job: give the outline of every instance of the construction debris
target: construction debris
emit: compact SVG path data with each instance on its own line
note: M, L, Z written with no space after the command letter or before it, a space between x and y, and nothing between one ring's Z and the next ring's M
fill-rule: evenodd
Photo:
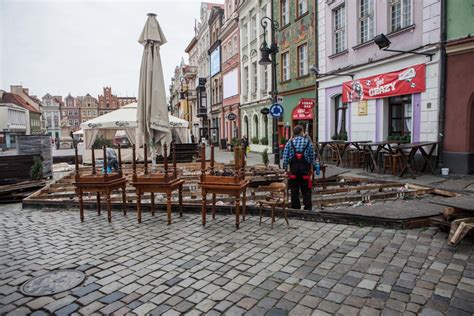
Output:
M25 182L14 183L16 184L0 185L0 203L4 204L7 203L13 203L18 202L22 200L33 192L45 186L45 181L23 181Z

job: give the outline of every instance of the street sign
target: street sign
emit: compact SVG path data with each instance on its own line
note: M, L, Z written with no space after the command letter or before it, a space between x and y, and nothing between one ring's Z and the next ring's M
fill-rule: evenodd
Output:
M277 102L281 104L283 103L283 96L278 95L277 98Z
M231 112L227 115L227 119L230 121L234 121L237 117L237 115L235 113Z
M262 108L260 112L260 113L264 115L268 115L270 113L269 109L265 107L266 108Z
M283 113L283 108L281 104L277 103L274 103L270 108L270 113L274 118L278 118L282 117Z

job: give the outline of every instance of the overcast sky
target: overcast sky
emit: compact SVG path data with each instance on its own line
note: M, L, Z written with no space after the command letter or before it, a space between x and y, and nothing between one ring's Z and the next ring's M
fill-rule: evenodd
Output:
M89 93L94 96L101 94L103 86L111 86L113 93L119 96L137 96L139 74L142 52L142 47L137 41L146 20L146 13L151 12L155 13L168 41L161 50L165 81L167 90L174 71L174 67L180 63L182 56L188 61L184 49L193 37L195 19L199 18L199 0L108 1L51 0L0 0L0 89L9 91L9 86L19 84L30 89L30 93L42 97L45 93L66 96L69 92L75 96ZM223 3L223 0L211 1Z

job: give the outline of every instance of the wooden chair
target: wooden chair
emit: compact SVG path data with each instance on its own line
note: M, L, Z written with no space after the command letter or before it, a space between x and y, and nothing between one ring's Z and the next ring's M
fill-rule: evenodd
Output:
M262 222L262 215L264 207L270 207L271 211L271 228L273 228L273 224L275 221L275 207L282 207L285 220L288 226L289 226L288 216L286 211L287 197L287 185L282 182L275 182L266 187L261 187L259 188L270 192L270 196L266 197L266 200L259 201L260 221L259 226Z
M383 173L385 174L387 168L390 168L392 175L396 175L396 174L398 170L402 165L401 156L399 153L393 154L389 153L385 153L384 156L384 164Z

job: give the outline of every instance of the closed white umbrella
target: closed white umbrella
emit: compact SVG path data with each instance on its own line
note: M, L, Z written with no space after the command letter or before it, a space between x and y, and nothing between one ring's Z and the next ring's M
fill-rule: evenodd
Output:
M151 155L153 167L155 163L155 151L163 155L162 147L165 143L170 144L172 139L171 134L168 115L164 80L160 52L160 46L166 43L166 39L156 18L156 14L149 13L147 20L138 42L144 46L144 50L142 58L138 95L138 107L137 116L139 133L144 137L145 142L151 146Z

